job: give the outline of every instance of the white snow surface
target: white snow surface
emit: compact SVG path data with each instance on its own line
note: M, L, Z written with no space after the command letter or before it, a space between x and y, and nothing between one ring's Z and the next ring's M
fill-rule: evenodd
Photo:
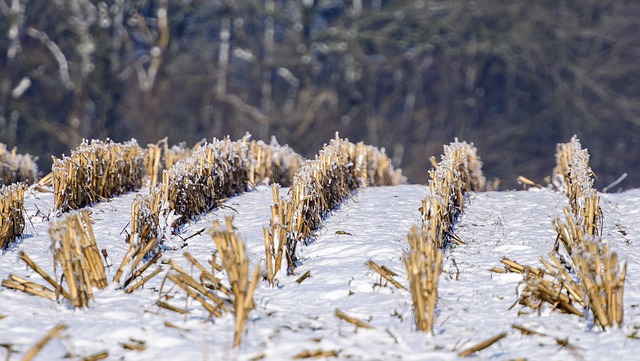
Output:
M234 320L232 314L208 321L206 312L197 301L181 305L191 312L185 316L155 306L164 272L130 295L114 287L95 291L95 299L86 310L75 310L66 302L57 302L0 287L0 323L0 345L11 344L14 351L9 356L7 347L0 347L0 359L18 360L57 323L64 322L69 326L59 338L51 340L37 356L37 360L77 359L107 350L110 360L287 360L304 350L338 351L338 359L369 360L455 360L459 351L504 331L508 337L473 355L476 359L583 360L628 360L640 355L640 341L635 336L640 328L640 256L634 250L640 243L640 190L600 195L604 216L604 237L628 264L624 303L624 327L601 332L590 320L545 309L539 315L515 303L520 274L495 274L488 271L505 256L524 264L539 267L539 258L550 252L556 237L550 222L569 203L563 194L548 190L471 193L455 231L466 244L447 249L440 283L434 334L419 333L414 327L410 293L385 282L364 264L370 259L398 273L397 280L408 287L402 256L408 247L406 236L411 226L419 223L421 202L429 190L421 184L361 189L326 219L315 240L299 247L301 263L293 277L280 273L277 288L262 281L255 293L256 309L252 311L239 349L232 348ZM51 275L53 270L48 231L49 219L55 219L52 194L30 193L25 203L32 225L28 223L25 237L0 256L0 280L12 273L42 284L46 282L17 259L22 250ZM184 227L183 238L230 214L236 217L234 223L249 252L252 266L264 260L262 228L268 225L272 200L270 187L260 186L254 191L226 200L225 206ZM91 207L91 217L99 249L107 249L112 266L107 271L111 280L127 248L125 240L134 192ZM185 269L197 274L181 254L188 251L205 264L216 247L207 232L188 240L186 248L164 251L163 259L176 259ZM358 329L333 315L337 309L371 324L374 329ZM511 327L514 323L551 336L523 335ZM133 340L144 342L144 351L126 350L121 344ZM299 284L294 281L308 270L312 276ZM555 338L567 339L568 346L559 345ZM165 320L182 328L166 327ZM168 245L182 245L178 239Z

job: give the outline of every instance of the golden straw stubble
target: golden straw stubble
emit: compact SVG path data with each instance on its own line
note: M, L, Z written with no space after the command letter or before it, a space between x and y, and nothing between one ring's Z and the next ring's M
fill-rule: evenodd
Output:
M410 251L404 255L403 261L407 270L407 275L413 302L415 324L420 331L427 332L432 332L435 320L435 310L437 301L439 277L441 272L442 262L442 253L435 242L427 236L426 232L414 226L408 236Z
M21 183L4 186L0 186L0 250L4 250L13 242L22 235L25 225L24 193L27 187Z
M237 237L233 225L233 219L230 217L225 217L225 228L217 220L210 232L221 258L223 266L227 274L233 295L233 307L236 320L233 344L235 348L240 345L241 338L249 313L255 306L253 295L259 281L259 266L256 266L252 275L249 274L249 261L245 249L244 242Z

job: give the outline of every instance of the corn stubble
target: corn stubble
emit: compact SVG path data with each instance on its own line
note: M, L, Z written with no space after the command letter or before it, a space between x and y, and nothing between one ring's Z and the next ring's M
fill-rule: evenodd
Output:
M260 140L249 140L251 135L246 135L241 141L247 146L250 163L248 174L250 183L254 185L263 184L279 184L282 186L287 187L292 184L295 173L301 168L305 161L303 157L293 151L293 149L285 145L283 146L278 143L275 137L272 137L271 142L268 144Z
M32 260L25 252L20 252L19 257L30 268L44 279L49 284L47 286L32 282L18 276L11 274L1 282L3 286L53 300L67 299L74 308L86 308L94 298L93 288L103 289L107 287L108 282L102 255L97 246L88 210L78 212L70 213L51 223L49 234L52 242L53 260L53 277ZM155 244L154 242L143 247L140 245L130 248L114 278L113 282L119 282L122 274L127 273L122 284L128 294L143 285L150 279L160 273L160 267L143 277L144 272L160 259L160 253L148 260L144 257Z
M435 169L429 170L430 182L429 180L430 194L423 201L421 209L422 222L420 227L413 226L408 236L410 251L404 255L403 260L406 268L412 296L415 323L419 330L425 332L432 332L435 319L435 311L437 300L438 281L442 266L442 251L452 242L459 244L464 244L453 232L454 225L464 208L464 197L467 192L486 189L486 182L481 170L482 164L476 153L476 148L465 142L456 141L445 147L441 162L436 163L434 157L430 160Z
M25 185L20 183L4 186L0 186L0 250L4 250L18 238L22 235L25 225L24 193L26 189Z
M162 200L162 190L158 187L151 187L148 193L136 195L131 206L131 222L130 220L131 231L128 237L127 241L131 246L135 247L139 245L145 247L152 242L156 245L150 251L150 255L153 256L160 251L159 244L161 240L162 225L161 224Z
M56 209L65 212L78 209L121 194L140 188L145 174L144 163L144 150L133 140L124 143L104 142L93 139L90 143L85 141L73 151L69 157L64 156L60 159L53 157L52 173L54 190L54 203Z
M169 209L182 216L180 224L218 206L220 202L228 197L248 191L250 184L258 184L273 181L278 181L287 184L291 184L291 176L303 161L302 157L294 153L290 148L280 146L274 141L270 146L261 141L250 140L250 134L237 141L232 141L228 139L218 140L214 139L212 143L205 143L193 150L187 159L178 161L170 168L163 172L162 188L163 192L163 201L167 203Z
M267 256L267 278L270 283L274 285L274 277L280 270L284 251L287 262L287 271L291 276L295 273L297 245L311 238L329 212L335 208L358 188L368 186L396 185L407 182L400 171L393 168L389 159L382 150L361 143L355 144L337 136L316 155L314 160L308 160L295 175L287 197L280 197L278 189L273 189L274 203L269 227L264 229L265 249Z
M155 144L150 144L145 152L145 166L150 179L151 191L147 194L137 196L132 206L131 239L136 238L145 243L156 238L161 244L161 219L170 217L172 211L180 217L171 224L174 229L194 218L217 207L228 197L248 191L249 186L277 181L284 185L290 185L295 172L305 160L287 146L280 146L274 137L270 145L261 141L251 140L251 135L247 134L239 140L231 142L228 138L221 140L214 139L210 144L203 140L190 149L183 144L169 148L166 138ZM157 176L162 168L162 182L158 183Z
M59 336L59 334L66 330L68 327L65 323L60 323L55 326L34 345L25 355L22 360L25 361L30 361L34 359L42 350L46 345L48 343L53 339Z
M599 197L596 191L593 187L593 172L588 164L589 160L588 150L582 148L580 142L575 135L574 135L569 143L558 144L556 151L556 166L553 171L554 175L553 178L555 183L558 188L564 190L569 200L571 213L575 215L579 227L584 229L586 235L597 236L601 234L603 218L601 209L599 206Z
M627 269L626 262L620 262L616 252L612 251L608 243L602 241L602 212L599 206L599 198L593 186L593 174L588 164L589 155L586 149L582 149L579 141L575 135L569 143L558 145L556 155L557 165L554 171L554 182L557 187L564 190L569 200L570 206L564 208L564 221L559 218L554 219L552 224L557 234L556 242L548 260L540 258L544 268L536 272L525 272L524 288L519 298L520 304L539 310L543 303L549 303L554 309L584 317L588 311L592 312L596 323L603 329L615 326L620 327L623 322L623 295Z
M419 331L428 332L432 332L435 319L435 311L438 294L438 284L442 263L442 252L425 231L413 226L407 238L410 246L410 251L403 256L403 261L406 267L413 304L415 323Z
M66 299L76 308L85 308L93 298L93 287L104 289L108 284L101 255L97 247L87 210L80 213L72 213L51 224L49 232L52 244L54 267L54 275L57 269L61 270L63 283L59 283L52 277L41 268L25 253L21 252L19 256L27 265L46 280L52 288L40 285L26 280L14 275L10 275L1 284L6 287L19 290L50 299L58 299L61 294Z
M434 165L434 169L429 171L429 182L430 194L423 201L421 209L423 224L430 238L434 240L439 248L443 248L451 241L460 242L453 232L453 226L464 209L464 194L473 191L483 191L486 187L486 180L482 173L482 163L477 155L477 151L473 144L462 142L456 141L444 147L444 153L440 162Z
M32 184L38 181L38 169L34 157L28 154L18 154L16 148L14 148L10 151L7 149L5 144L0 143L0 185L8 185L18 183Z
M158 184L159 176L161 176L161 171L165 169L170 169L177 161L185 159L191 154L192 149L190 149L183 143L169 147L168 138L164 138L155 144L148 144L144 154L144 162L146 173L149 178L149 186L154 187ZM193 149L201 145L201 143L197 143Z
M171 293L171 289L164 292L165 283L168 280L186 293L187 296L199 302L209 314L209 318L215 317L219 318L225 313L233 312L235 316L235 328L233 343L234 348L239 346L244 328L250 312L256 307L253 296L259 280L259 269L258 265L250 275L249 263L244 244L235 233L232 218L226 217L224 226L216 221L210 230L210 234L216 246L221 262L217 262L215 253L209 262L210 270L187 252L183 253L186 259L200 272L197 278L192 276L188 273L173 260L169 261L170 269L166 276L160 291L160 299L157 304L164 309L183 314L190 313L188 309L181 308L167 302L174 297ZM223 270L226 274L229 286L227 286L217 274Z
M249 268L249 261L246 253L244 244L241 240L237 238L232 222L232 218L226 216L225 220L226 226L224 229L219 222L214 222L214 225L210 232L219 253L233 294L232 303L236 319L233 345L235 347L239 346L244 328L249 314L255 307L253 296L259 280L259 266L256 266L252 275L250 277Z
M167 205L169 210L181 216L176 226L183 224L197 216L216 208L222 200L234 195L242 193L248 190L247 159L242 156L243 146L240 142L233 142L227 138L222 140L214 139L213 143L204 144L193 151L189 157L176 163L170 169L163 172L162 188L163 192L163 200Z

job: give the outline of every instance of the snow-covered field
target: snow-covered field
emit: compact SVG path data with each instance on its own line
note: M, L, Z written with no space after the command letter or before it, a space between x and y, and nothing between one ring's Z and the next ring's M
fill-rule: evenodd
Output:
M162 274L131 294L112 287L96 292L88 310L74 310L65 302L59 303L0 287L0 359L17 360L56 324L63 322L68 325L62 336L49 342L36 358L41 360L76 359L106 351L109 359L134 360L287 360L304 351L334 352L338 359L397 360L457 359L458 352L490 337L506 331L507 337L474 355L477 359L582 360L629 360L640 355L640 256L634 251L640 243L640 190L603 195L604 236L629 264L624 303L624 327L603 332L584 319L547 310L540 315L515 304L520 274L497 274L489 272L505 256L527 265L540 266L539 258L549 253L556 237L550 222L569 203L563 194L549 190L474 193L470 196L455 231L466 244L448 249L440 281L437 317L433 335L414 330L410 293L385 282L364 264L370 259L398 273L397 280L407 286L405 269L401 258L407 247L406 235L420 217L419 207L429 188L422 185L407 185L362 189L328 217L313 243L299 248L302 264L296 271L300 275L310 270L311 277L298 284L297 277L280 276L278 287L271 288L264 281L255 292L256 309L251 313L240 348L232 348L234 324L233 315L207 321L207 314L197 301L186 305L190 312L186 317L156 306ZM54 219L52 194L34 193L27 196L26 207L31 220L24 239L0 256L0 280L12 273L45 285L45 281L18 260L18 251L24 251L49 273L53 272L48 232L49 219ZM236 228L247 245L252 265L264 259L262 228L268 224L272 199L270 187L260 187L256 190L228 200L222 208L185 227L183 237L209 227L213 221L233 214ZM124 241L130 218L130 208L135 192L92 206L91 217L99 249L106 249L112 264L107 279L111 279L128 246ZM195 274L181 253L188 251L205 264L215 247L207 232L189 239L186 248L165 252L163 259L173 259ZM357 328L335 316L336 308L371 325L372 329ZM545 335L523 335L511 325L521 325ZM136 343L145 347L142 351L124 349L124 343Z

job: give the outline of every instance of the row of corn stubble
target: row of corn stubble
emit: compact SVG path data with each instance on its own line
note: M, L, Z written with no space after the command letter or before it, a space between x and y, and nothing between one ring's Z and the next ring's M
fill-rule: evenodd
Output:
M593 186L593 174L588 164L589 155L574 135L569 143L558 144L556 154L557 164L553 171L552 188L565 192L569 201L563 212L563 217L558 216L553 220L552 225L557 234L556 242L547 259L541 257L542 269L522 265L505 257L502 261L505 268L493 267L492 272L517 272L523 274L523 288L518 297L520 304L539 312L545 303L553 310L577 315L587 319L590 312L596 325L602 329L621 326L623 321L623 297L626 274L626 263L619 260L617 254L608 243L602 240L603 215L599 203L599 197ZM437 163L432 159L433 168L429 173L430 195L426 197L421 208L422 224L412 228L408 236L410 250L403 258L407 271L413 302L415 326L421 331L432 332L435 319L439 275L442 265L442 253L449 244L465 244L453 233L453 226L464 209L464 197L467 192L493 189L482 175L481 164L472 145L455 142L445 147L441 162ZM459 356L468 356L489 346L507 336L505 331L460 352ZM536 334L536 332L517 325L512 326L525 334ZM564 344L566 340L557 339L559 344Z
M517 299L520 304L539 312L544 304L551 305L553 310L585 317L591 312L596 325L603 329L622 326L623 320L623 297L626 274L626 262L619 260L616 252L612 250L610 244L602 240L603 215L599 203L600 198L593 186L593 173L589 165L589 155L587 149L583 149L575 135L568 143L558 144L556 151L556 166L553 172L553 186L567 194L569 206L564 208L562 216L558 216L553 220L552 225L557 234L556 241L547 258L541 258L542 267L524 266L513 260L503 259L504 268L493 268L497 272L517 272L523 274L524 288Z
M134 141L121 144L92 141L79 147L85 151L103 152L112 146L116 155L83 154L67 164L61 159L51 176L57 209L69 211L140 187L137 177L150 176L150 192L138 194L133 203L129 249L112 281L130 293L164 270L155 264L161 257L160 243L169 235L163 234L168 222L172 229L216 207L226 198L247 191L250 185L275 180L290 187L288 197L281 197L277 184L273 186L272 216L264 232L268 283L274 285L285 261L287 274L295 274L297 245L312 236L327 214L357 188L369 185L392 185L406 182L399 171L394 171L384 153L362 143L354 144L336 136L313 160L305 161L287 147L253 141L247 137L234 142L227 139L198 144L194 149L168 146L164 140L143 150ZM537 310L546 301L559 310L585 316L584 310L593 310L597 324L604 328L622 323L622 296L626 267L618 263L616 254L597 238L601 232L602 216L588 166L588 154L574 137L569 144L559 145L554 179L568 195L571 206L565 210L566 223L558 219L553 224L559 236L554 252L562 246L579 273L577 283L552 253L542 269L524 266L505 258L505 269L493 269L498 272L514 271L523 273L527 285L519 303ZM412 228L408 236L410 251L403 256L413 303L416 328L426 332L433 330L439 276L442 265L442 253L450 243L461 244L452 228L464 208L465 193L489 189L483 176L480 161L472 144L456 142L444 147L442 159L429 173L430 195L423 200L420 225ZM210 231L222 260L211 259L206 267L185 251L184 257L200 271L199 277L191 277L173 260L164 276L197 302L214 318L230 310L237 316L234 345L238 345L247 315L255 305L252 296L258 281L258 271L250 272L242 241L236 237L231 219L215 224ZM67 298L76 307L87 307L92 296L91 287L103 288L108 282L103 274L88 215L83 212L74 212L52 225L51 238L60 251L53 254L67 280L76 284L59 285L22 252L20 258L50 283L49 287L33 284L12 274L4 286L54 299ZM13 234L4 232L7 222L0 224L5 247L20 234L21 199L27 186L15 185L10 193L5 186L0 201L0 211L14 211ZM169 302L169 296L160 291L159 307L181 313L189 312ZM75 240L63 241L59 229L71 226ZM227 287L217 273L224 271L237 287ZM505 336L501 334L484 343L485 347ZM460 353L467 356L481 348L473 347ZM116 164L100 165L102 159L114 159ZM80 164L76 173L68 164Z
M559 215L553 220L552 225L557 234L556 242L547 259L541 257L542 269L522 265L505 257L502 261L504 268L494 267L493 272L517 272L523 274L523 287L518 296L518 303L539 312L545 303L553 310L576 315L589 320L588 313L592 314L595 324L603 329L621 326L623 321L623 297L626 274L626 262L620 261L608 242L602 240L603 215L599 203L599 197L593 186L593 174L588 164L589 155L575 136L567 143L558 145L551 187L567 194L569 206L564 209L562 219ZM430 195L426 197L421 208L422 224L412 228L408 236L410 250L403 258L407 271L413 303L415 326L421 331L432 332L435 319L439 276L442 265L442 253L449 244L465 244L453 231L453 226L464 209L464 197L467 192L494 189L482 175L481 164L472 145L455 142L446 147L440 163L431 158L434 168L429 173ZM457 353L464 357L486 348L508 335L505 331ZM524 334L540 334L521 326L511 325ZM559 345L567 344L567 340L557 339Z
M204 142L191 149L167 146L166 139L143 150L134 140L124 143L94 141L84 142L68 157L54 160L53 172L34 186L38 189L53 189L56 210L68 213L51 222L50 233L54 251L54 263L64 276L50 275L22 251L19 256L33 271L41 275L48 285L40 285L13 274L3 281L3 286L55 300L65 299L71 306L86 308L93 297L93 288L105 288L108 284L104 263L96 244L89 214L86 210L75 210L141 187L145 175L149 175L150 191L137 195L132 205L131 231L127 240L129 248L112 280L129 293L163 271L156 265L163 250L158 246L164 239L162 221L172 221L170 226L175 230L188 221L217 207L225 198L247 191L250 185L274 181L291 186L290 197L275 199L274 209L285 203L298 211L290 214L293 219L277 218L265 231L265 249L270 250L268 233L274 224L288 223L286 236L287 259L295 258L295 245L302 240L301 233L310 236L319 221L331 209L315 208L319 204L335 206L351 191L360 186L397 184L405 181L400 172L394 170L384 152L361 143L354 144L337 136L313 160L305 161L288 147L251 140L247 136L235 142L227 139ZM210 233L219 251L220 262L213 257L207 268L187 252L183 256L202 272L199 278L191 277L173 260L163 262L170 266L164 277L184 290L185 294L201 303L213 318L232 309L237 318L234 346L238 345L248 312L255 306L252 295L257 283L257 269L250 278L247 259L242 241L235 236L230 218L224 226L216 222ZM2 247L8 248L24 232L24 193L26 185L18 184L1 188L0 211L9 211L14 217L2 217ZM185 311L169 303L162 295L157 306L178 312ZM231 287L226 286L215 273L224 271ZM157 177L162 166L169 168L162 171L162 182L158 183ZM277 269L268 279L273 283ZM276 251L271 253L274 262L278 255Z

